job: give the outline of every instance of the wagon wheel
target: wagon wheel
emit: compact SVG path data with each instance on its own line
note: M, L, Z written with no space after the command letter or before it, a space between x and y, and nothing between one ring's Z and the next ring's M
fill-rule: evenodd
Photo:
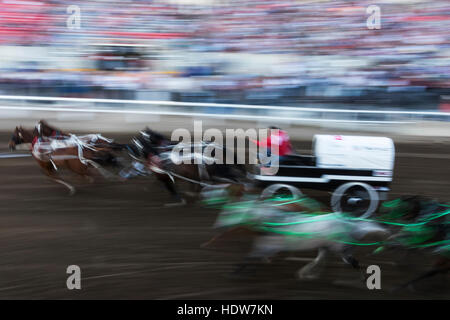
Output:
M302 192L297 188L291 185L285 184L272 184L264 189L261 194L261 198L268 198L275 195L290 195L294 197L296 199L301 197L302 196Z
M331 198L331 206L333 211L351 213L352 215L364 218L369 217L377 209L379 202L379 195L373 187L365 183L357 182L349 182L338 187L333 194Z

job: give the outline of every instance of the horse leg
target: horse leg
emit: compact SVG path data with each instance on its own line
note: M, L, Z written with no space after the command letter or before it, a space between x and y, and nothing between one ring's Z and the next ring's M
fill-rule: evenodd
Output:
M353 248L354 247L346 246L341 254L341 256L342 260L347 264L348 264L355 270L359 271L361 278L362 281L365 281L367 277L364 267L360 265L359 261L354 257L352 252Z
M69 159L71 160L66 160L66 167L70 170L78 175L85 180L86 180L90 183L94 183L94 179L89 173L89 167L81 162L80 160L76 159Z
M249 255L245 258L243 262L237 265L233 273L237 274L247 269L251 266L254 268L263 261L264 262L270 262L270 258L274 256L279 252L283 251L283 245L282 238L275 236L260 236L256 238L254 243L253 248Z
M180 195L177 190L175 186L175 184L168 176L160 178L161 176L158 175L158 180L160 180L165 186L167 190L168 190L172 197L175 201L174 203L165 204L165 206L167 206L184 205L186 202Z
M78 182L82 184L89 183L87 184L92 184L95 182L95 178L92 176L92 172L89 171L89 168L86 168L86 170L78 168L77 166L68 166L68 168L76 174L79 179L77 179Z
M311 262L302 268L297 272L297 277L300 279L309 279L307 280L316 279L320 274L320 272L323 267L326 260L326 257L328 253L327 249L323 248L319 248L317 257ZM312 272L316 269L318 269L319 270L314 273Z
M47 176L52 180L55 182L63 185L69 189L69 193L70 195L74 195L76 191L75 187L63 180L58 176L57 169L58 168L54 167L54 164L52 164L44 168L44 171Z
M61 179L56 179L56 178L52 180L63 185L69 189L69 195L71 195L71 196L75 194L76 192L76 191L75 187L66 182Z

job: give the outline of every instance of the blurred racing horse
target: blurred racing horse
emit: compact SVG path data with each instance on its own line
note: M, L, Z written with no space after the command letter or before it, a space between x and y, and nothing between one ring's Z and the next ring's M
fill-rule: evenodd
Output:
M275 189L264 192L261 198L249 194L245 185L231 185L216 192L216 197L222 200L221 211L214 227L223 231L202 246L206 247L219 240L243 231L253 235L253 246L244 263L238 266L236 272L240 272L255 261L269 261L279 253L317 250L318 254L316 258L298 271L297 275L301 279L313 279L317 278L329 254L333 253L341 257L343 261L359 271L362 279L366 277L365 270L353 255L353 250L359 245L369 245L380 241L388 237L389 233L387 229L373 222L356 220L348 218L340 213L332 213L328 211L324 211L324 207L314 200L303 195L297 195L288 199L284 198L274 197ZM219 200L213 202L217 204Z
M123 176L128 178L139 174L147 169L156 176L157 179L163 183L175 201L171 204L184 204L185 200L181 196L175 182L185 181L190 185L191 189L198 192L204 187L216 183L220 183L240 180L245 178L245 168L238 164L234 165L215 163L215 151L227 152L227 148L210 143L200 142L197 144L173 144L161 134L150 129L146 128L133 138L128 147L131 156L136 160L131 171L126 172ZM210 148L212 157L205 156L204 152L206 148ZM137 165L136 162L143 162L144 164Z
M420 250L430 255L434 261L431 268L427 271L413 279L395 288L396 291L407 287L412 289L415 284L423 280L440 274L444 275L450 271L450 205L440 203L436 200L421 196L404 196L402 197L385 203L380 207L379 220L383 223L391 227L393 235L387 240L385 245L376 250L377 253L384 250L405 250L406 254Z
M83 140L74 135L62 133L58 134L53 134L54 130L49 130L42 121L32 130L27 130L21 127L16 127L11 137L9 144L10 150L14 150L17 144L30 143L33 158L35 159L48 177L57 183L61 184L68 188L71 195L75 193L75 187L64 180L59 175L60 169L67 169L92 182L93 180L93 173L89 168L94 167L104 177L110 177L109 173L100 166L105 165L117 165L115 156L112 152L113 148L118 148L118 144L112 147L108 147L109 140L104 140L107 144L96 145L97 141L105 139L99 135L93 135L85 136ZM46 136L43 134L49 134L52 136Z

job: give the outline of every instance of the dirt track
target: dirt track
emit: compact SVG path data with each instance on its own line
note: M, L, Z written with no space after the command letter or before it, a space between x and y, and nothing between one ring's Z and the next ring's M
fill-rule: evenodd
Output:
M194 204L181 208L168 208L163 206L168 197L163 188L152 178L120 183L106 183L79 188L76 196L70 197L64 188L45 179L31 157L0 160L1 191L0 196L0 299L28 298L89 299L95 298L118 299L129 298L148 299L285 299L372 298L376 299L417 298L450 298L450 275L438 277L416 286L419 292L404 291L393 294L388 290L425 270L431 261L430 256L419 253L405 260L401 268L391 263L399 260L398 254L383 254L378 257L366 257L367 250L357 254L363 264L380 264L382 271L382 291L371 291L354 283L357 274L337 258L331 259L321 279L307 282L295 280L294 272L306 263L304 259L313 257L313 253L299 255L303 260L281 259L257 269L251 276L231 277L230 273L245 253L246 238L238 239L213 249L201 249L199 245L215 234L211 227L216 215L215 211ZM395 181L392 186L391 197L407 193L424 194L448 201L450 188L449 143L410 145L396 145L397 150ZM69 291L66 287L66 267L74 263L82 268L82 290ZM299 142L297 148L306 150L311 142ZM5 146L9 135L0 135L0 145ZM121 136L119 141L127 141L127 137ZM6 148L0 148L0 152L7 152Z

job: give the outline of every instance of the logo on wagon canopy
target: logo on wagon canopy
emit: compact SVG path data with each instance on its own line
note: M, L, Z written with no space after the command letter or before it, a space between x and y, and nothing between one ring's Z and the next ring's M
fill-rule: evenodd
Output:
M246 130L242 129L225 129L225 137L220 129L210 128L204 131L202 121L194 121L194 126L193 137L190 131L184 128L180 128L173 131L170 140L179 142L172 150L171 160L177 164L247 164L261 164L266 175L274 175L278 172L279 164L278 153L279 155L279 146L275 143L271 144L270 150L265 146L257 146L256 140L265 141L268 137L269 133L269 129L261 129L257 130L252 128ZM278 134L277 130L271 129L271 131L275 131L274 137ZM249 139L248 148L246 142Z

